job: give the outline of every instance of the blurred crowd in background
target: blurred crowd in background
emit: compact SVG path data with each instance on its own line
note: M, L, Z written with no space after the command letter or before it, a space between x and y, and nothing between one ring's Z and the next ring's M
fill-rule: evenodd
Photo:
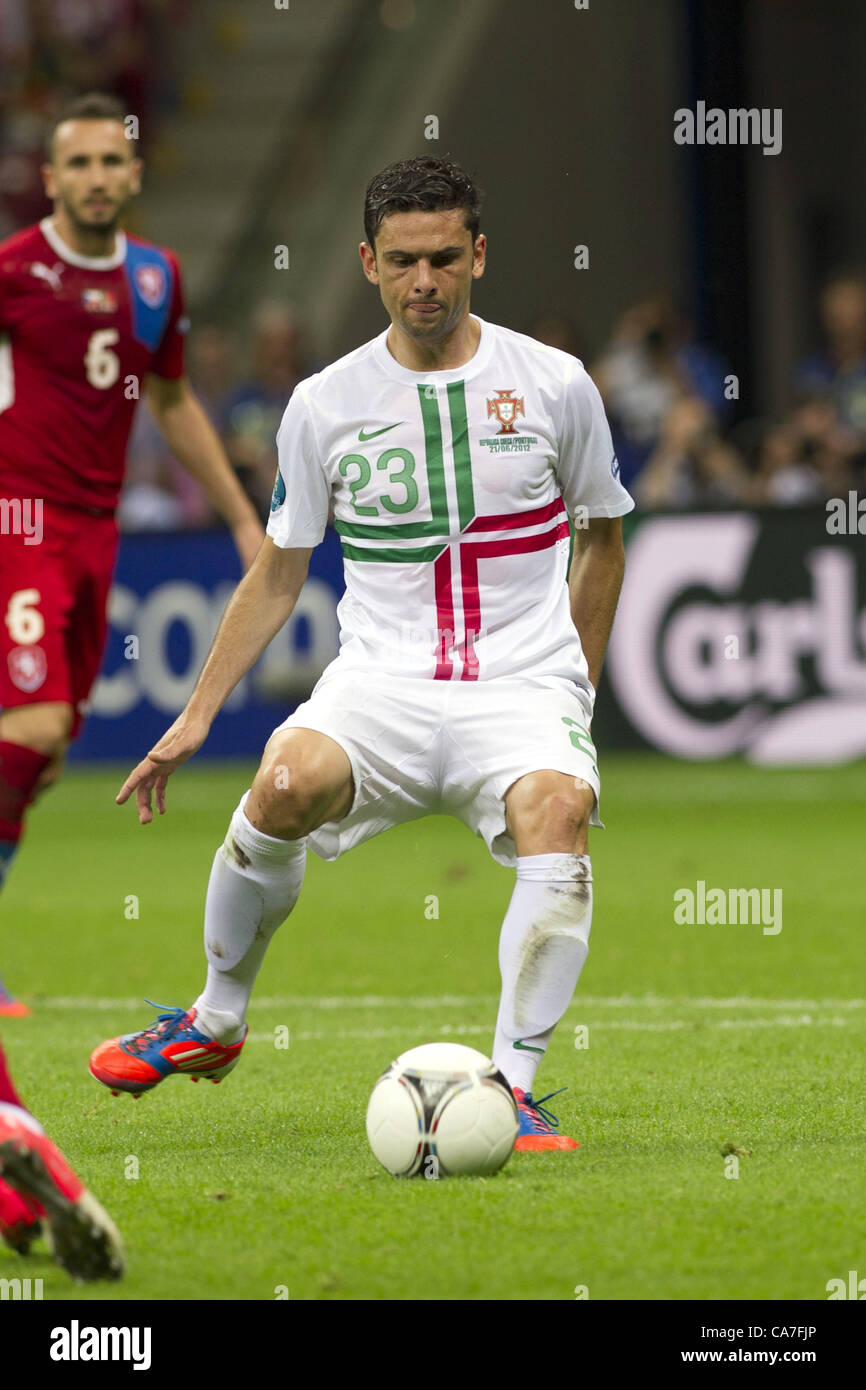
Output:
M744 418L735 366L696 337L685 315L666 291L653 293L627 307L612 325L600 353L587 352L578 323L559 313L540 314L533 324L509 324L583 359L601 391L614 435L623 481L642 507L784 506L816 503L866 486L866 273L857 268L837 272L819 294L815 347L791 380L788 409L776 420ZM0 0L0 238L39 219L47 211L40 173L45 127L70 94L92 89L112 90L139 116L142 152L153 167L161 151L151 134L178 104L195 98L181 83L179 37L198 0ZM303 324L286 301L267 301L255 307L249 321L230 331L214 323L195 322L188 341L188 372L245 487L264 518L267 512L276 468L275 433L295 383L323 366L307 354ZM205 495L172 458L142 404L131 441L128 481L121 506L121 525L130 530L163 530L216 524Z
M820 295L821 340L798 368L787 412L776 420L738 419L739 385L732 367L713 349L695 341L669 295L657 293L629 306L614 324L603 350L593 359L586 354L573 323L558 313L543 315L525 329L535 338L583 358L601 392L612 428L623 481L643 508L805 505L866 487L866 273L843 271L834 276ZM230 459L262 517L266 516L277 464L275 434L294 384L321 368L305 351L303 327L290 304L276 300L261 303L242 329L244 358L252 347L252 368L246 379L238 380L233 367L241 355L237 338L215 324L193 328L188 341L188 375L223 440ZM139 411L131 443L128 482L120 513L124 529L168 529L212 525L215 520L201 491L172 458L143 405Z
M71 96L91 90L112 91L139 119L140 151L146 156L151 155L151 136L159 117L169 113L179 100L178 49L176 39L196 0L0 0L0 238L45 216L45 202L40 173L46 127Z
M203 324L191 330L187 343L186 370L195 391L222 440L231 463L263 520L267 515L277 467L275 436L287 402L296 384L325 364L310 361L305 353L301 330L292 307L283 299L262 302L253 312L251 322L234 334L215 324ZM128 530L159 530L216 525L217 521L200 486L173 459L144 402L138 410L130 442L127 479L119 514L121 528ZM250 359L250 370L245 379L238 379L236 362Z
M688 323L665 294L651 296L629 307L614 326L607 345L590 369L606 403L625 484L643 507L783 506L817 503L864 485L866 478L866 274L856 269L838 271L824 287L819 300L820 341L800 364L790 385L787 409L778 419L744 419L737 407L741 387L734 369L712 349L693 340Z

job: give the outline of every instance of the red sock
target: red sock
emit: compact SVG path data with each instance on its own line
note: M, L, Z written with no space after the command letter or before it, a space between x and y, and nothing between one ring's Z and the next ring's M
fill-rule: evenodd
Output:
M0 882L3 877L4 864L8 864L23 833L25 809L32 799L37 780L51 759L46 755L8 741L0 741Z
M12 1082L1 1044L0 1047L0 1102L5 1102L26 1109L16 1091Z

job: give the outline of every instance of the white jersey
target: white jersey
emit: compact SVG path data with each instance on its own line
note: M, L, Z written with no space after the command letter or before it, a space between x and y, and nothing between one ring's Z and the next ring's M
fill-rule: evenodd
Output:
M419 373L401 366L388 351L386 332L296 386L277 434L279 465L267 533L279 547L314 548L322 539L331 509L343 548L346 590L338 609L341 643L338 666L444 681L474 681L519 676L573 680L591 694L586 663L570 613L567 585L570 514L580 526L588 518L622 516L635 505L620 482L610 432L597 389L578 359L515 332L477 319L482 334L474 357L457 369Z

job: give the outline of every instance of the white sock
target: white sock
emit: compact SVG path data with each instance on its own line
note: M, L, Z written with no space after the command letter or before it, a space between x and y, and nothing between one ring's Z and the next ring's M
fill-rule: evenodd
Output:
M592 911L592 873L589 855L554 854L517 857L517 880L501 930L499 952L502 990L492 1057L511 1085L530 1092L534 1078L556 1025L569 1005L588 951Z
M206 898L204 939L208 966L206 987L195 1003L197 1027L221 1043L230 1044L243 1038L245 1016L254 983L271 937L292 910L300 894L306 861L306 840L282 840L255 829L244 813L247 792L235 811L225 841L215 855Z

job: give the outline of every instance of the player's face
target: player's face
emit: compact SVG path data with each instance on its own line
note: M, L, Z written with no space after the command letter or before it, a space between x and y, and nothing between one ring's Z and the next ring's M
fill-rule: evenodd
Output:
M52 163L43 166L46 192L60 206L75 226L81 230L110 232L114 230L131 198L140 191L141 161L134 157L134 144L126 139L123 124L115 120L73 120L62 122L54 134Z
M379 287L382 301L393 323L416 341L436 342L448 337L468 313L471 282L483 274L487 239L479 234L473 246L463 210L459 208L445 211L394 213L384 219L375 240L375 251L365 242L360 248L364 270L368 279Z

